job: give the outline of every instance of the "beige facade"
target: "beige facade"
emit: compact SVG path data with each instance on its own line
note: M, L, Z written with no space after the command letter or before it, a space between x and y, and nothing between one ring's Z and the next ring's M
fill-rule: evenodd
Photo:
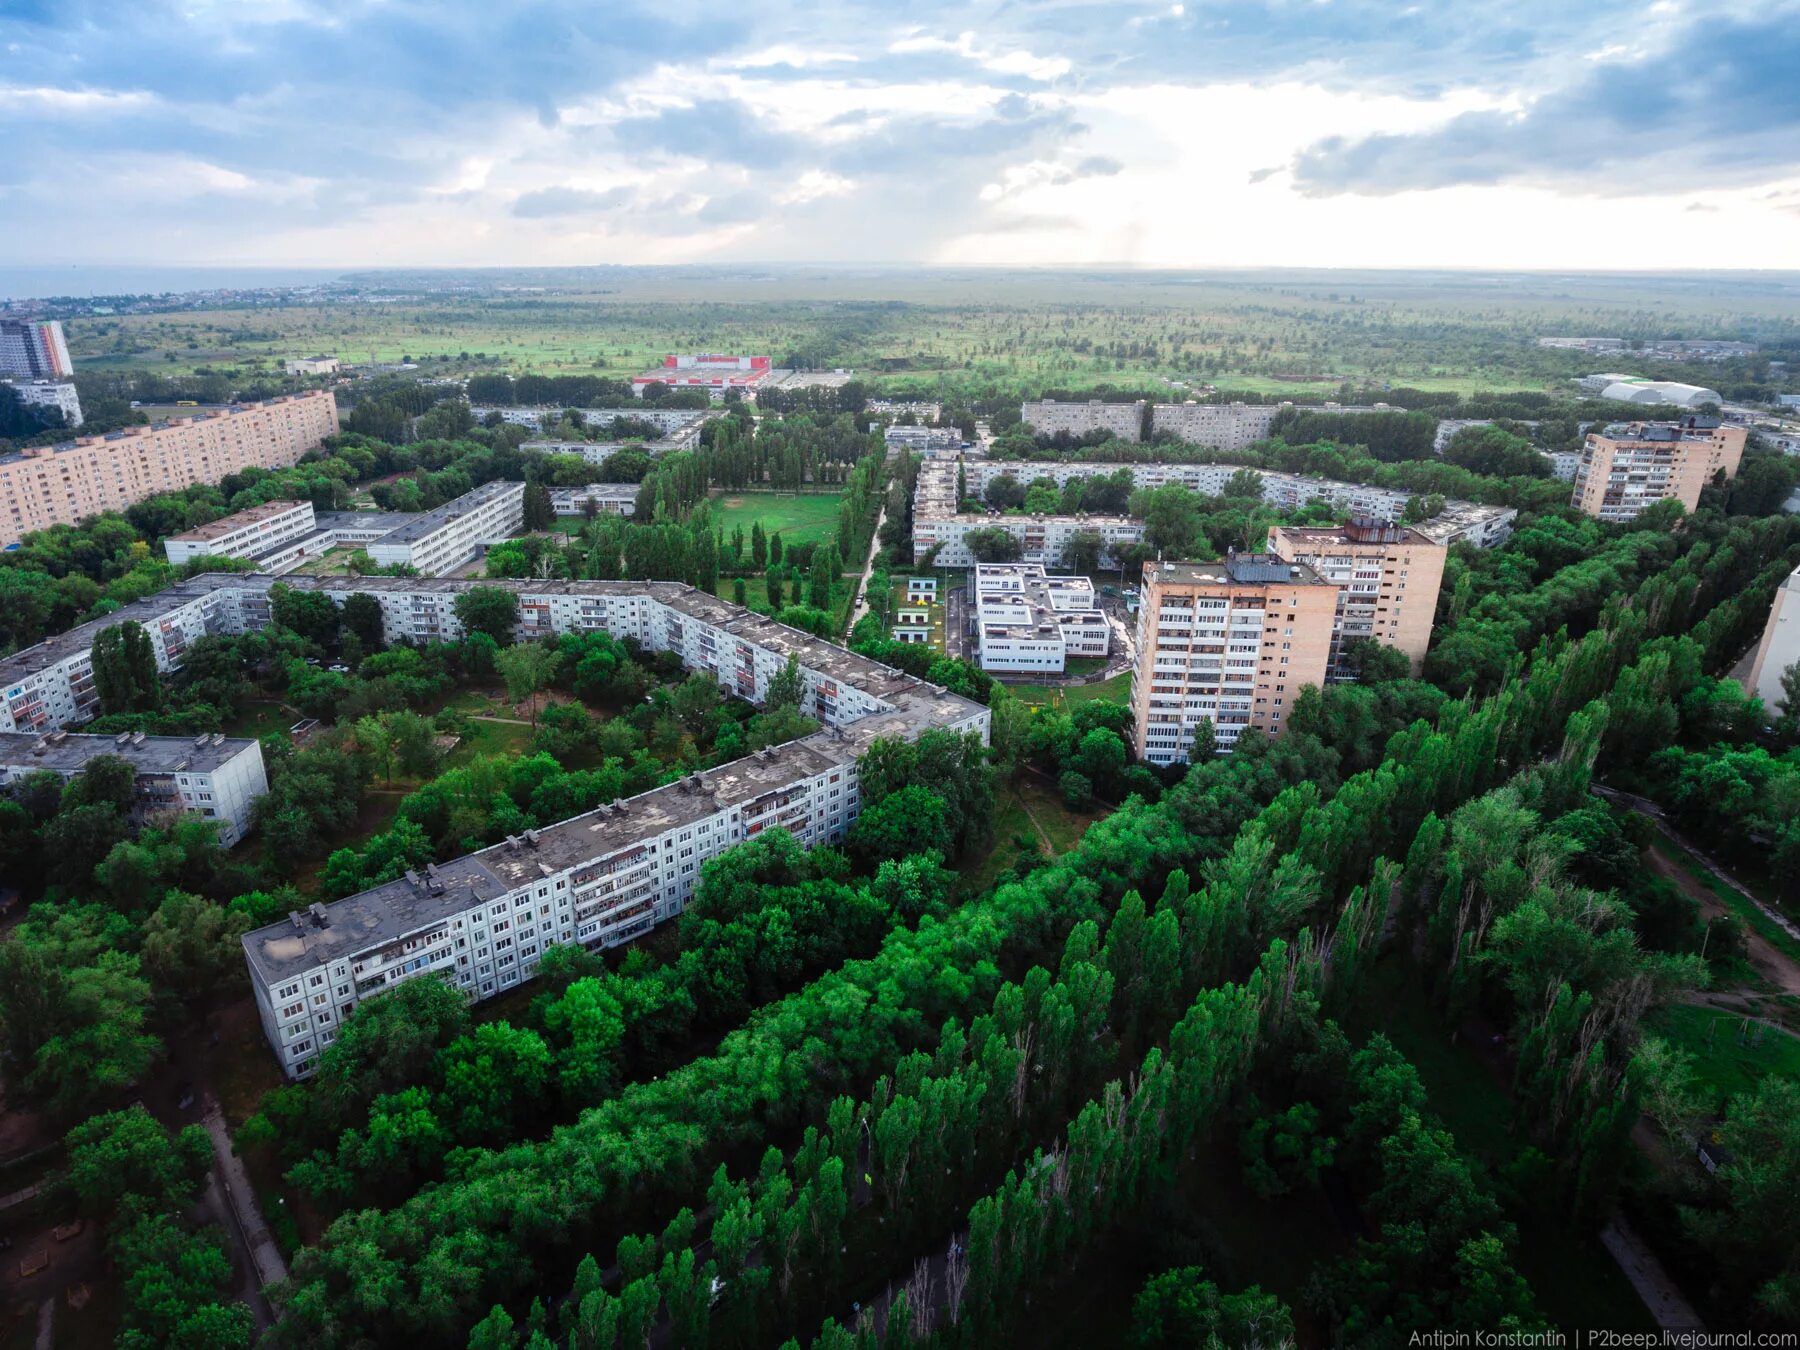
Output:
M1278 736L1301 688L1325 684L1339 591L1308 566L1272 557L1244 555L1219 563L1146 563L1138 621L1136 669L1132 695L1134 747L1141 760L1160 765L1187 760L1197 724L1210 720L1219 749L1230 750L1247 726Z
M1725 425L1713 418L1692 416L1669 422L1615 423L1588 434L1576 469L1571 505L1604 521L1628 521L1659 500L1675 498L1690 512L1696 508L1702 490L1721 470L1728 479L1737 475L1748 433L1745 427Z
M1432 631L1447 549L1415 529L1356 517L1348 525L1324 527L1281 527L1270 531L1269 550L1278 558L1306 564L1338 589L1329 671L1332 678L1350 678L1341 665L1342 644L1356 637L1369 637L1403 652L1409 659L1413 676L1420 675Z
M1777 591L1745 685L1746 692L1760 697L1771 720L1782 710L1787 698L1780 679L1786 670L1800 660L1800 568L1788 576Z
M216 483L226 475L252 466L271 469L290 466L338 431L335 398L329 390L313 392L203 412L195 416L0 456L0 546L18 542L25 534L57 524L72 524L105 511L118 511L154 495L202 483Z

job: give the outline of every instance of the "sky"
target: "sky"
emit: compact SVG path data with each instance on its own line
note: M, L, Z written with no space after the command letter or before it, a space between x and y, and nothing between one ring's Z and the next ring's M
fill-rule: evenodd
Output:
M186 0L0 0L1 249L12 264L221 264L328 267L781 261L1033 265L1589 268L1800 268L1800 3L1423 0L1053 0L635 4L598 0Z

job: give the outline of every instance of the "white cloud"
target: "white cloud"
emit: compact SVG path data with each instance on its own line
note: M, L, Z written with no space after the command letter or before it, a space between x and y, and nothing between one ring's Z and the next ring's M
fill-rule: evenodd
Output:
M1022 49L1003 51L982 48L974 33L965 31L952 40L918 34L890 43L888 50L894 54L935 53L954 54L999 74L1017 75L1044 82L1057 79L1072 70L1072 63L1066 58L1058 56L1039 56Z

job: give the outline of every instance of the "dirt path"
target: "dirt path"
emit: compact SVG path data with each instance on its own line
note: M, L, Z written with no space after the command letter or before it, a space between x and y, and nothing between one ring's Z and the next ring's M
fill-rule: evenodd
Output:
M1056 854L1055 846L1052 840L1033 812L1029 804L1022 795L1015 794L1015 799L1038 834L1048 855L1054 858Z
M1740 925L1746 941L1747 957L1752 967L1781 993L1800 995L1800 968L1785 954L1747 925ZM1699 882L1685 869L1654 845L1646 851L1646 859L1655 873L1672 883L1685 894L1697 901L1706 917L1729 915L1729 911L1712 890Z

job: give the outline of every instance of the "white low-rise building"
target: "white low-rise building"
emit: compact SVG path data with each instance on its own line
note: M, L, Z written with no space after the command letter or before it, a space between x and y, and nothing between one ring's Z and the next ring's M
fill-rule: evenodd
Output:
M433 510L421 514L368 546L369 555L378 565L409 565L422 576L442 576L477 557L486 546L513 537L524 527L523 482L495 479Z
M166 538L164 544L167 561L178 566L201 556L252 560L317 533L316 511L311 501L277 500L254 506Z
M164 815L189 812L217 822L219 844L230 848L251 829L255 801L268 790L260 743L252 738L228 738L216 733L194 737L148 736L142 732L113 735L79 735L56 729L45 734L0 732L0 785L8 785L35 772L50 771L67 780L81 774L97 757L115 757L131 766L136 776L132 816L139 825Z
M630 517L634 512L640 485L633 483L595 483L579 487L549 488L549 494L554 513L559 516L585 516L591 502L594 514Z
M1104 657L1110 652L1110 624L1099 607L1091 581L1086 576L1051 576L1040 563L978 564L970 570L970 594L977 632L980 667L989 672L1062 673L1070 657Z
M890 450L900 449L927 457L954 456L962 447L962 436L957 428L941 428L918 425L894 425L886 427L883 433L885 446Z
M339 358L322 354L310 357L287 359L284 363L285 374L293 375L316 376L338 373L340 367Z

